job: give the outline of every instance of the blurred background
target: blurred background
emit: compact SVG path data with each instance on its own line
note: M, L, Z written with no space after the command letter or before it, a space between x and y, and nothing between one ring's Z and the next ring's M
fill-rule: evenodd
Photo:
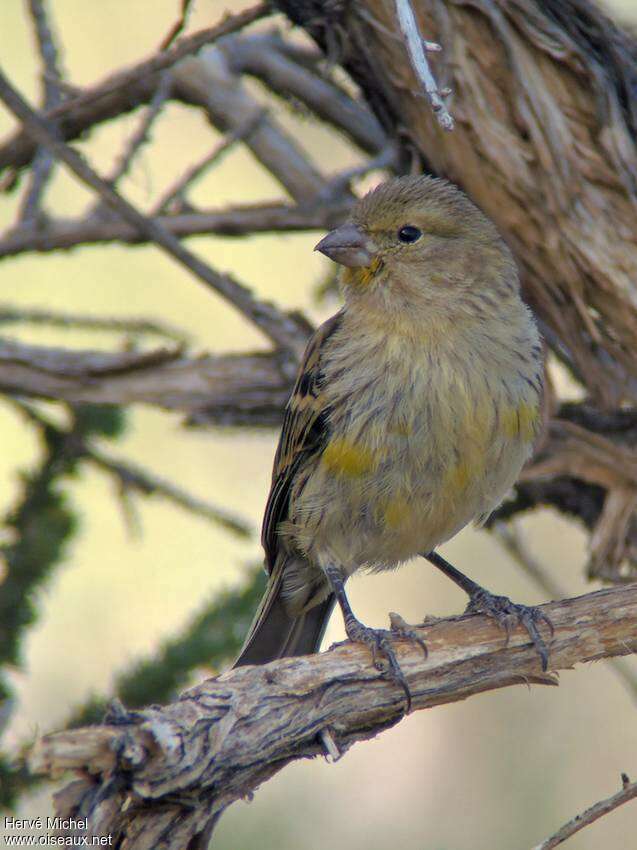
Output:
M379 850L391 844L404 850L511 850L535 845L578 811L619 789L621 771L637 775L636 695L607 663L562 673L560 688L510 688L411 716L373 741L357 745L336 765L318 759L289 766L257 792L252 802L235 804L223 817L213 846L225 850L342 846ZM258 530L269 484L277 431L222 428L183 428L183 415L140 406L129 411L115 451L245 521L254 533L245 539L159 498L134 499L138 531L132 534L110 476L84 463L63 489L80 526L63 551L63 563L35 596L37 620L23 635L19 664L9 671L13 707L3 738L5 752L14 753L40 733L58 728L87 700L111 694L116 676L181 631L223 590L242 586L261 557ZM111 245L5 259L0 268L0 307L157 320L186 331L192 353L264 350L264 341L236 312L154 248ZM105 0L98 4L53 0L48 5L69 80L84 86L154 51L179 14L178 0ZM189 245L218 269L229 270L261 296L319 322L337 309L336 295L319 302L315 292L329 273L328 262L312 251L320 232L234 239L206 236ZM143 206L211 148L216 135L199 111L170 102L153 127L152 142L140 153L123 185L129 199ZM391 575L355 577L349 588L353 608L364 623L385 627L388 610L398 610L407 621L460 612L466 601L461 592L421 560ZM533 605L547 597L488 533L465 530L442 553L488 588ZM586 539L576 526L545 510L519 522L528 546L570 596L594 588L583 579ZM282 194L274 179L239 145L193 188L192 201L205 207L254 202ZM24 472L35 469L44 449L37 432L11 404L0 404L0 513L7 516L21 500ZM0 11L0 53L3 70L32 103L39 98L39 63L26 3L4 2ZM303 114L280 107L277 117L329 173L356 165L362 158L351 145ZM22 325L3 325L2 336L36 344L113 350L116 339L105 331ZM637 830L637 806L633 802L574 837L568 845L573 850L633 847ZM136 125L136 114L99 127L80 145L99 172L107 172ZM46 205L67 216L78 216L91 200L89 193L59 167L48 190ZM21 797L17 812L20 817L51 814L51 785L42 785ZM224 3L200 0L193 4L189 29L213 25L224 10ZM9 227L17 213L14 196L0 195L0 226ZM609 8L626 19L637 17L634 0L615 0ZM325 644L345 637L340 616L332 618ZM7 136L15 123L0 107L0 135ZM63 421L53 405L38 406L56 421ZM211 674L202 666L189 681Z

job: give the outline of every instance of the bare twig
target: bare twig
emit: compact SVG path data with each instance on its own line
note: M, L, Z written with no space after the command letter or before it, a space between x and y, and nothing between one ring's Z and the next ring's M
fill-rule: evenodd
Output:
M170 47L176 37L181 34L186 25L191 8L192 0L182 0L181 5L181 14L179 18L162 41L160 45L160 51L165 51Z
M637 782L630 782L626 774L622 774L622 789L612 796L595 804L583 812L577 815L552 836L536 846L533 850L552 850L582 829L588 826L600 818L616 809L625 803L637 797Z
M278 202L217 210L190 212L160 216L155 219L161 227L178 238L201 234L211 234L238 237L253 233L274 232L291 232L331 228L341 223L347 215L354 199L329 190L329 183L325 191L336 198L317 199L314 203L299 206L289 205ZM114 219L102 220L81 218L74 220L53 220L40 230L30 227L13 230L0 239L0 258L32 251L45 252L69 248L83 244L97 244L114 241L132 244L141 244L150 241L147 233L140 231L125 221ZM179 186L174 186L171 191L179 192ZM350 171L346 176L348 180L353 176ZM341 175L334 179L340 181Z
M146 496L155 494L190 512L226 529L241 538L247 539L253 536L253 529L247 522L226 510L196 497L164 478L143 468L137 464L117 458L86 444L82 448L82 453L98 467L115 478L126 491L134 491Z
M114 186L127 173L134 158L144 144L148 141L150 130L169 94L171 85L171 76L165 71L158 76L158 84L154 95L137 128L131 136L120 156L113 171L106 179Z
M60 84L62 77L58 64L58 53L46 12L44 0L29 0L29 6L43 67L42 72L43 96L43 106L46 111L57 106L61 99ZM29 182L18 216L21 222L28 225L33 224L40 216L40 205L44 190L53 170L54 158L46 148L39 148L34 159Z
M227 134L217 146L199 162L187 169L184 173L164 194L155 205L155 215L159 215L168 210L178 201L178 209L183 208L184 204L185 193L208 169L219 162L225 154L229 152L238 142L246 138L258 124L265 115L265 110L250 117L243 126Z
M454 121L446 107L435 79L430 69L426 56L425 51L438 52L442 49L437 43L423 41L419 31L417 22L409 0L395 0L396 10L400 28L405 38L407 48L414 69L418 78L423 86L439 124L446 130L451 131L454 126Z
M136 850L155 849L160 832L165 848L184 847L233 801L245 796L291 761L324 752L321 731L328 728L339 753L343 754L355 741L367 739L398 722L404 714L404 693L399 685L374 667L368 648L347 643L317 655L282 659L263 666L237 668L192 689L171 705L118 716L114 724L46 736L32 755L32 769L51 773L71 768L91 777L60 791L56 801L59 816L88 818L87 834L111 834L118 837L115 847L126 847L134 833ZM524 628L516 628L507 644L499 628L487 617L475 615L441 620L416 630L430 648L427 659L413 642L401 641L396 648L412 693L414 709L428 708L514 684L557 684L556 676L541 673L540 662ZM637 585L604 590L543 607L555 627L550 660L552 670L571 668L572 664L635 651L637 627Z
M161 71L171 67L189 54L197 52L201 47L234 32L268 15L271 11L268 3L264 2L242 12L227 16L219 24L185 37L167 51L155 55L109 77L45 113L42 117L59 125L63 139L74 138L93 124L130 110L140 103L150 99L156 88L156 83L152 84L152 78ZM27 134L19 131L0 147L0 170L7 167L20 168L28 163L34 155L34 147Z
M245 141L254 156L297 201L305 203L309 198L320 195L325 186L326 179L310 161L307 154L274 118L263 114L263 105L241 82L240 78L228 65L225 52L213 51L213 56L182 62L172 73L171 98L203 108L212 124L223 133L240 133L255 115L263 116ZM65 114L60 127L61 137L66 140L75 138L96 124L122 114L151 99L157 87L157 74L132 80L125 92L118 91ZM361 132L366 140L365 148L381 142L383 137L370 113L362 105L358 106L341 94L336 102L323 98L323 110L330 105L332 119L340 129L354 139L353 128L360 121ZM28 163L33 151L33 143L24 133L18 133L0 148L0 169L9 165L18 168ZM320 91L304 84L301 88L310 90L315 101L321 102ZM343 119L338 123L339 114Z
M23 323L70 329L101 330L138 335L153 335L163 337L184 345L188 342L188 336L184 331L164 324L145 319L126 319L61 312L56 312L35 308L17 308L0 303L0 325Z
M46 145L84 182L90 186L134 228L146 234L149 240L154 242L180 263L189 269L202 281L232 303L269 338L279 347L293 353L295 358L300 357L305 344L305 335L301 332L297 322L270 304L257 300L247 288L241 285L226 274L220 274L183 246L180 241L153 219L143 215L101 178L95 172L78 153L57 139L44 120L34 112L11 84L7 77L0 70L0 98L23 123L26 129L41 143Z
M200 50L204 45L209 44L224 36L231 34L270 14L272 9L267 1L235 14L229 14L218 24L183 38L169 50L155 55L123 71L118 72L95 86L86 90L80 95L45 115L47 119L58 119L73 109L77 109L119 89L124 88L135 80L172 67L183 58Z
M76 438L72 442L74 455L79 458L84 458L114 478L126 493L135 492L147 496L156 494L186 510L224 528L241 538L250 538L254 531L247 522L229 512L210 503L195 497L171 482L151 472L132 462L111 456L82 439ZM39 427L58 433L62 438L66 433L30 405L14 399L14 404L27 419Z
M271 115L263 115L263 105L250 91L239 75L233 72L221 50L214 46L202 51L200 55L184 59L174 70L173 74L175 94L187 100L192 99L203 105L212 124L222 132L241 132L246 125L257 116L262 116L247 139L246 144L257 159L289 193L296 201L305 202L319 195L325 184L324 176L295 138Z

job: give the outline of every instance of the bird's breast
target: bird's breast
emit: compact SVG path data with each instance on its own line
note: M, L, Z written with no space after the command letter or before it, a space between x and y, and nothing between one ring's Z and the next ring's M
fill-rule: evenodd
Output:
M338 549L338 558L380 567L390 565L437 546L475 518L491 511L512 485L529 454L539 421L539 391L531 385L536 368L529 364L530 377L520 371L518 363L485 362L478 353L468 357L450 347L442 350L405 341L367 338L356 352L342 353L326 366L326 383L330 407L328 442L298 501L298 516L321 517L312 538L326 538Z

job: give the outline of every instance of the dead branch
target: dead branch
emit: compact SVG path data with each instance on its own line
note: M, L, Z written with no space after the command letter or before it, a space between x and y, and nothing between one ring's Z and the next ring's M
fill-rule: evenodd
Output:
M79 328L87 330L104 330L131 336L154 335L185 346L189 339L185 331L165 323L146 319L126 318L122 319L110 316L96 315L62 311L54 311L36 308L17 308L0 302L0 325L20 323L49 326L64 329Z
M351 206L351 200L344 199L331 202L317 202L296 206L276 202L256 205L158 216L155 220L172 235L179 238L196 235L211 234L225 236L243 236L253 233L317 230L329 229L338 225L345 219ZM32 251L43 252L66 249L85 244L101 244L115 241L130 244L143 244L149 241L148 234L139 231L127 222L113 219L94 219L52 220L42 228L22 227L13 230L0 239L0 258Z
M36 114L11 84L7 77L0 70L0 98L19 119L34 138L45 145L85 183L95 190L102 200L115 210L129 225L146 234L148 238L189 270L207 285L227 299L280 348L292 354L290 372L295 371L294 360L301 355L305 345L305 338L298 322L280 311L272 304L260 301L246 288L226 274L220 274L187 249L155 220L142 214L96 173L78 153L62 142L58 140L45 121Z
M42 64L43 109L48 110L57 106L61 98L60 84L62 79L58 58L58 51L48 19L44 0L29 0L29 9L32 20ZM50 152L45 148L41 148L36 151L28 186L20 205L19 221L32 224L41 216L40 204L47 184L53 171L54 160Z
M73 440L73 455L79 459L85 459L114 479L124 497L133 492L144 496L157 495L168 501L225 529L238 537L245 539L252 537L253 531L249 523L235 514L210 502L196 497L172 482L141 466L124 458L118 458L96 447L90 442L77 435ZM16 405L23 416L43 431L57 434L62 440L67 433L31 406L23 402L15 401Z
M322 753L321 732L326 729L341 755L355 742L372 737L400 720L405 709L402 688L373 667L368 649L347 642L321 654L233 670L189 690L171 705L132 713L117 711L106 725L50 735L40 741L32 756L32 770L56 775L65 770L79 771L86 777L66 787L56 798L57 813L64 817L88 817L88 835L112 835L114 847L135 846L136 850L183 847L208 828L228 805L247 794L291 761ZM430 649L426 659L417 645L400 640L397 651L412 692L414 709L429 708L514 684L558 684L555 675L541 673L539 660L523 629L515 629L507 646L499 628L486 617L473 615L429 622L417 631ZM575 664L633 652L637 649L637 584L601 591L543 606L555 626L550 661L551 670L568 669Z
M280 358L275 354L261 353L189 358L182 355L179 348L162 348L144 352L109 352L63 350L3 341L0 345L0 392L16 396L60 400L72 403L116 404L121 405L143 403L186 413L192 423L210 422L266 426L280 423L283 410L291 389L291 380L280 368Z
M409 0L395 0L396 13L400 29L403 34L413 68L423 87L440 126L446 130L452 130L454 126L454 121L447 109L443 100L437 83L431 71L426 56L426 51L435 52L441 51L441 45L435 42L423 41L419 31L417 22Z
M552 836L536 846L533 850L552 850L576 833L625 803L637 797L637 782L631 783L626 775L622 773L622 789L612 796L595 804L582 813L577 815Z
M369 154L377 154L387 146L388 138L378 121L364 104L353 100L348 94L332 82L305 68L287 54L287 44L278 32L274 31L267 34L230 36L219 41L217 47L222 51L231 70L236 74L249 74L263 82L271 91L288 100L292 97L309 109L318 119L329 124L347 136L362 150ZM317 52L315 59L321 58Z
M41 117L60 126L63 139L75 138L79 128L71 136L67 135L69 126L80 124L86 129L86 116L108 108L102 101L109 101L111 105L127 100L131 103L126 111L138 105L140 101L135 102L134 93L137 84L144 83L142 90L153 92L157 89L156 74L171 67L185 57L220 38L237 31L270 14L271 10L268 3L261 3L237 14L229 14L219 24L180 39L173 47L150 57L123 71L119 71L53 109L44 113ZM38 143L28 133L21 129L3 146L0 155L0 172L5 166L21 167L29 163L35 152Z
M287 132L264 111L263 106L241 82L240 73L254 74L277 94L285 94L283 86L291 86L287 96L292 95L347 136L364 151L378 152L386 149L389 143L377 121L365 106L356 102L337 87L292 61L287 55L295 52L278 35L273 34L237 40L223 39L218 51L213 52L213 60L180 63L174 71L170 70L171 98L203 109L213 126L225 133L238 136L248 125L253 131L245 135L244 141L258 161L262 163L296 200L305 200L324 189L323 178ZM160 71L131 78L124 89L109 90L96 99L75 98L59 118L58 130L61 138L67 141L76 138L98 124L114 118L151 101L159 85ZM32 140L23 132L18 132L0 147L0 172L5 168L17 169L29 163L34 151Z
M231 132L240 133L246 125L254 121L254 128L246 137L245 142L257 159L297 201L307 201L320 194L325 185L325 177L298 143L272 115L265 116L263 106L248 90L240 76L232 72L222 51L214 46L203 51L198 56L185 58L173 71L173 83L176 92L181 92L181 97L194 99L205 107L207 115L214 126L225 133Z

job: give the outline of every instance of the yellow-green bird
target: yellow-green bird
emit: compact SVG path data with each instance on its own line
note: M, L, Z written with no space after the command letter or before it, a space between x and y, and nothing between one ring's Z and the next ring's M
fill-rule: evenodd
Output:
M530 454L540 427L543 369L541 344L535 321L522 300L514 258L491 221L454 184L425 176L410 176L386 181L356 203L348 222L329 233L315 248L344 267L340 279L345 306L317 330L309 343L287 408L276 456L262 534L270 582L236 665L251 664L317 651L335 600L341 607L348 637L386 655L394 676L406 687L392 648L392 633L367 627L355 618L343 589L347 578L359 569L388 570L420 553L470 594L469 610L487 612L507 626L513 617L524 624L546 667L548 651L537 627L543 613L489 593L446 562L434 550L473 520L482 523L508 492Z

